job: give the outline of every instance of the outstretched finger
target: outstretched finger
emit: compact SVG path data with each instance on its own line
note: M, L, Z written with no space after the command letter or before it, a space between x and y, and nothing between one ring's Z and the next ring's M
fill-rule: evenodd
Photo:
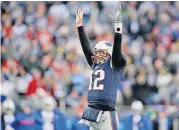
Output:
M79 8L78 12L80 15L83 11L82 8Z
M76 15L78 15L78 11L79 9L76 10Z

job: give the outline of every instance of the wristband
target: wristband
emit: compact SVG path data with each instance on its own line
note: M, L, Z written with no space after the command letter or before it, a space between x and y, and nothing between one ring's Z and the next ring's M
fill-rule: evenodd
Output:
M122 35L122 23L120 22L115 22L115 33L121 33Z

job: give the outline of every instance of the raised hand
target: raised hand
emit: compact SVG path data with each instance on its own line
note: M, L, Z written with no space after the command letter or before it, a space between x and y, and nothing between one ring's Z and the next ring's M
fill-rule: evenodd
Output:
M117 8L115 16L115 22L122 22L122 10L121 5L120 3L119 8Z
M84 25L82 24L83 20L83 14L84 12L82 8L78 8L76 14L76 23L77 27Z
M122 13L121 4L120 4L118 9L117 10L115 14L115 32L117 33L121 33L122 35Z

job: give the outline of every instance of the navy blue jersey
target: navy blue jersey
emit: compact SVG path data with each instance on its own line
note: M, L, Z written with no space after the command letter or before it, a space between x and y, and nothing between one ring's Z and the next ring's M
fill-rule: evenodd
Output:
M88 94L88 98L89 106L100 110L107 111L111 111L115 110L115 106L117 94L117 87L119 87L124 72L123 68L124 68L126 64L126 60L124 56L123 58L121 47L122 41L122 34L120 33L115 33L114 37L114 41L113 48L111 56L107 61L102 64L97 64L93 63L92 57L94 56L93 52L90 46L90 44L84 30L83 26L79 26L81 27L78 27L78 32L80 41L83 51L88 63L92 68L92 72L90 80L90 84ZM111 47L112 43L107 42L103 41L103 44L106 43L106 46ZM113 66L114 68L110 67ZM109 64L111 63L112 65Z
M112 67L111 62L111 58L107 58L109 59L102 64L93 64L92 67L92 71L90 80L90 84L88 94L88 102L91 103L101 104L109 106L112 108L115 108L116 99L117 95L117 88L118 88L123 77L124 72L124 68L119 69L113 68Z

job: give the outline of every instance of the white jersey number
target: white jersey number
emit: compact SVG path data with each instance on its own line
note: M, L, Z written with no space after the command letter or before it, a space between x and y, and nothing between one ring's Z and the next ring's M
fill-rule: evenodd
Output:
M98 76L95 80L94 78L94 84L92 88L92 79L93 71L91 71L90 81L89 90L103 90L104 89L104 85L103 84L99 84L98 86L98 81L102 81L105 77L105 73L104 70L103 70L99 69L101 70L96 70L94 73L94 75L99 75L99 78Z

